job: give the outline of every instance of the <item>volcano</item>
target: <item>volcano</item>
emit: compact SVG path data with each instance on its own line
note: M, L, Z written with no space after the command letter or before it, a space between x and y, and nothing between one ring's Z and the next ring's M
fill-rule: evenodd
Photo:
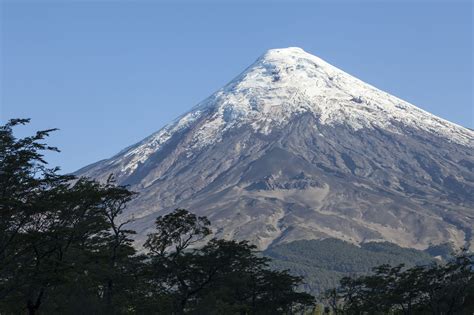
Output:
M129 226L137 231L137 240L142 242L153 227L155 218L180 207L210 219L216 236L227 239L248 240L262 249L297 240L336 238L355 244L377 241L387 241L403 247L423 249L436 244L449 243L474 249L474 132L433 115L359 80L299 48L270 49L232 81L189 111L154 134L111 157L81 169L75 174L103 180L113 173L119 184L128 185L140 194L129 206L124 215L136 218Z

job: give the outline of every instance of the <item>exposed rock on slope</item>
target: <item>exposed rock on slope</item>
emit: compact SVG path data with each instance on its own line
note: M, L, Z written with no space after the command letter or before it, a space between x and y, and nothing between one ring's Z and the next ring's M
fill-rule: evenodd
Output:
M142 240L156 217L179 206L210 218L219 237L249 239L263 249L270 245L303 239L337 238L354 243L384 240L406 247L425 248L429 245L448 242L473 248L474 206L474 132L430 114L404 101L379 90L357 79L298 48L271 49L234 80L190 111L156 133L112 157L79 170L77 174L103 179L113 172L120 183L130 185L132 189L141 192L139 197L127 210L137 218L133 225Z

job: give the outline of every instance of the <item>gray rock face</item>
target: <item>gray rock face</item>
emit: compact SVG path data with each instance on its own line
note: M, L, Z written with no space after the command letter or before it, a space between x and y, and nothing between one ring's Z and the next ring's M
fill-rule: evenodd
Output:
M374 241L388 241L404 247L423 249L430 245L448 242L473 249L474 209L474 132L436 117L366 84L298 49L271 50L227 86L162 130L111 158L83 168L76 174L104 180L112 172L120 182L141 194L130 205L125 215L137 219L130 226L138 232L138 241L143 240L152 227L155 217L179 207L209 218L218 237L249 240L263 249L275 244L304 239L336 238L355 243Z

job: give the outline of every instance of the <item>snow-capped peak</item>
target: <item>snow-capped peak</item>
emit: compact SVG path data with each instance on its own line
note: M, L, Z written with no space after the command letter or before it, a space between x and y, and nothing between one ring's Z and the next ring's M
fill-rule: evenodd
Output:
M144 162L151 153L155 152L177 132L187 128L197 121L201 121L192 138L192 148L200 148L219 141L228 130L243 125L251 126L256 133L270 134L272 130L289 122L291 117L304 113L310 113L318 117L320 125L340 125L356 130L363 128L381 128L400 134L404 126L415 128L434 133L456 143L474 147L474 133L467 129L432 115L400 99L382 91L352 76L297 47L280 49L272 49L267 51L242 73L233 80L190 111L128 151L127 155L132 156L131 162L124 169L128 171L134 170L138 162Z
M396 131L399 125L406 125L445 135L450 140L464 144L472 144L472 133L466 129L432 115L400 99L382 91L346 73L297 47L280 49L270 49L240 75L197 108L201 110L210 106L215 109L211 121L223 128L227 128L236 124L250 123L257 132L269 133L275 126L286 123L292 115L304 112L310 112L318 116L321 124L342 124L354 129L379 127Z
M138 240L143 240L149 232L155 218L177 207L189 209L198 215L204 215L212 221L217 237L238 240L246 239L263 249L268 246L301 239L338 238L349 242L388 241L404 247L425 248L431 244L450 243L473 248L473 167L474 132L441 119L359 80L298 48L270 49L231 82L167 126L141 142L126 149L110 159L96 163L79 171L79 175L105 180L111 173L115 174L118 183L128 185L141 195L130 204L126 214L137 218L130 227L137 231Z

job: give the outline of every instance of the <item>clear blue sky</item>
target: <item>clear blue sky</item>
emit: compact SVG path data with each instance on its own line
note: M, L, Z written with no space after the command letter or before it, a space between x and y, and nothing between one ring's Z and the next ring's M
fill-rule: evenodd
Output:
M336 1L288 2L228 1L215 2L193 1L177 3L153 1L76 1L48 2L37 0L33 2L1 0L1 122L13 117L32 117L31 127L21 129L20 135L38 129L57 127L61 129L50 140L64 152L48 156L51 164L58 165L66 172L73 171L92 162L111 156L123 148L147 136L190 108L229 81L269 48L298 46L373 85L446 119L468 127L474 127L473 106L473 9L471 1Z

